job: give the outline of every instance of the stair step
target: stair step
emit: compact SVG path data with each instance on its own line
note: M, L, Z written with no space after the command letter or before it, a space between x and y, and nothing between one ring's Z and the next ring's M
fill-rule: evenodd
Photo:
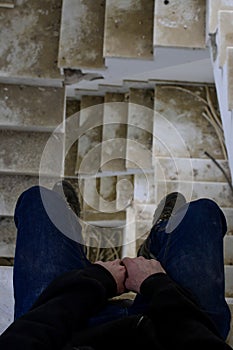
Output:
M156 179L161 181L166 180L170 181L177 180L191 181L212 182L226 182L226 178L223 173L213 161L209 159L197 159L189 158L191 159L183 158L161 158L157 157L154 162L156 166ZM228 178L230 178L230 172L229 168L228 161L224 160L218 160L218 164L222 167L223 171L227 174Z
M208 27L207 29L209 34L213 34L216 33L218 24L218 12L221 10L227 11L228 10L233 10L233 4L228 0L208 0L208 17L207 19Z
M127 139L126 150L126 169L150 169L152 166L152 141L153 137L152 133L154 120L154 90L150 89L130 89L129 96L128 119Z
M13 217L0 217L0 257L14 257L15 250L16 236L16 226L15 226Z
M224 238L224 264L227 265L233 265L233 236L229 235L226 235Z
M138 204L140 203L147 204L152 204L156 202L156 196L157 188L155 183L154 174L152 173L145 173L141 174L135 174L134 179L134 202Z
M9 8L14 8L15 4L15 0L3 0L1 1L0 2L0 7Z
M19 85L0 84L0 127L14 128L21 129L26 128L32 130L38 130L51 131L60 124L61 124L64 118L64 110L65 90L64 88L44 87L38 87Z
M227 50L227 73L228 85L227 89L228 93L228 109L232 111L233 109L233 47L228 47Z
M83 199L83 210L84 214L88 211L99 211L100 193L100 178L96 178L92 177L94 178L87 178L84 180L83 191L83 195L82 193Z
M214 200L220 207L224 208L228 207L233 207L233 197L228 183L222 183L200 182L180 182L172 181L160 182L160 180L157 184L158 191L157 194L158 202L166 195L171 192L178 191L182 193L186 197L187 201L191 200L195 200L201 198L208 198Z
M158 202L151 204L136 204L136 215L137 221L146 221L150 223L150 225L151 225L155 209L156 209L157 205ZM221 208L226 218L227 224L228 229L227 230L228 236L233 235L233 208L225 208L223 207Z
M92 96L84 95L81 100L80 111L80 118L79 125L82 126L85 122L89 122L89 129L83 134L79 137L78 142L78 153L76 167L76 173L87 174L95 174L99 171L101 162L101 149L102 135L103 113L103 108L104 98L101 96ZM100 125L93 128L92 120L99 121Z
M0 174L0 216L14 216L14 210L16 202L21 193L32 186L40 184L37 176L19 175L10 175ZM53 178L46 179L47 185L46 187L51 188L55 182Z
M14 307L13 286L13 269L12 267L0 266L0 282L1 280L0 289L1 300L0 307L0 334L13 322L14 316Z
M73 127L73 121L71 126L68 122L66 125L66 131L65 136L66 148L68 152L66 155L65 160L65 176L75 176L75 170L77 157L78 141L77 139L74 143L72 143L72 139L73 133L74 130L70 130L70 128L72 129ZM79 112L80 108L80 101L76 100L67 100L66 105L66 120L70 117ZM77 117L77 125L78 123L78 115Z
M154 136L153 155L160 157L191 158L206 158L204 152L208 152L216 159L224 159L224 157L220 142L213 125L202 115L206 107L209 108L209 104L207 101L207 92L208 92L216 113L218 113L218 103L215 89L213 87L168 85L156 85L155 92L155 110L156 114L154 126Z
M154 11L154 0L132 0L129 2L122 0L123 1L106 0L105 26L104 37L104 57L111 57L137 58L146 59L153 59L153 33Z
M228 230L228 234L231 235L233 235L233 208L222 208L223 211L226 218Z
M125 210L132 202L134 198L134 186L133 184L134 180L134 176L132 175L120 175L118 176L117 177L117 184L116 189L117 195L116 206L117 210Z
M5 172L23 173L32 174L37 174L39 170L41 159L45 146L50 136L50 133L23 132L12 131L6 130L0 130L0 171Z
M226 297L231 298L233 297L233 266L229 265L225 265L225 293Z
M103 212L116 212L116 191L117 177L115 176L109 176L107 177L101 177L100 180L100 185L99 204L99 210Z
M56 84L61 86L62 80L57 64L57 56L59 41L60 20L61 12L61 0L53 0L49 1L45 0L28 4L28 0L21 0L10 12L8 9L0 8L1 23L0 24L1 39L0 50L0 76L7 78L19 78L23 77L36 84L40 81L44 84Z
M104 19L105 9L105 0L99 0L91 1L85 0L63 0L60 38L58 64L59 68L70 68L74 69L87 68L103 68L104 64L103 53Z
M123 244L122 251L122 258L127 257L132 257L132 258L136 256L136 226L135 215L135 211L133 207L128 207L126 210L126 224L124 230Z
M154 46L198 48L205 48L205 12L206 8L205 3L201 0L194 1L190 0L183 2L176 0L174 1L155 1L155 15L154 38Z
M219 44L218 42L219 50L219 67L223 67L226 62L227 56L227 47L232 47L233 45L233 11L219 11L218 16L218 32Z
M226 343L232 347L233 347L233 299L231 298L226 298L226 300L230 309L232 317L231 324L230 332L229 333L227 338Z
M127 130L127 125L128 107L125 101L125 95L117 93L106 93L105 98L104 110L103 123L102 149L101 160L101 166L102 172L113 171L125 171L126 144Z

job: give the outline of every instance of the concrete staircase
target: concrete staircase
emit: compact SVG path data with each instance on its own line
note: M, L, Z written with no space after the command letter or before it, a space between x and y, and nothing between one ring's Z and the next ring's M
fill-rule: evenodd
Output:
M17 198L22 191L39 182L39 170L46 176L45 185L51 188L55 176L68 178L80 194L84 235L89 246L88 253L93 259L135 256L137 250L150 228L154 210L162 197L171 191L178 190L189 200L205 197L215 200L224 211L228 224L228 232L224 240L224 249L226 280L226 297L231 308L233 304L233 238L233 195L228 181L233 175L233 141L232 96L233 82L231 77L233 68L232 16L233 6L226 0L171 1L138 0L123 1L103 0L90 1L86 0L44 0L33 4L28 0L0 1L0 236L0 258L14 258L16 232L12 216ZM12 321L13 313L12 278L12 267L2 266L0 270L0 315L0 333ZM46 162L41 169L41 159L48 141L52 137L60 147L59 164ZM228 341L233 345L233 335L231 331Z

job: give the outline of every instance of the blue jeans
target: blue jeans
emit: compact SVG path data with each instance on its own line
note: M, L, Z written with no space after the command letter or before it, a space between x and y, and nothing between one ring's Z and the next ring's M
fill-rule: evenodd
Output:
M75 215L60 195L48 189L35 186L22 193L18 200L15 211L15 222L17 229L17 238L15 255L14 278L15 320L27 312L41 293L53 279L65 272L75 269L82 269L91 264L85 255L82 244L81 231L81 227ZM200 306L212 319L216 325L221 336L226 339L230 325L230 311L225 301L223 251L223 237L226 231L226 219L217 204L208 199L201 199L187 204L179 210L173 218L174 221L179 220L183 210L187 210L185 216L176 228L170 233L166 233L166 222L152 229L150 234L151 242L150 250L162 264L171 278L183 287L189 290ZM147 304L142 295L137 295L132 305L122 302L109 302L101 312L90 319L89 325L91 326L141 312L146 308ZM46 203L58 217L68 232L66 236L54 225L48 216L43 204L40 190L43 194L43 199Z

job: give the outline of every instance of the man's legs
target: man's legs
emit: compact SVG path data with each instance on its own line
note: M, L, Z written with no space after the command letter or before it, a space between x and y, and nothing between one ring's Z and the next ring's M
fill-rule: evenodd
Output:
M150 235L150 251L161 263L171 278L185 289L191 292L192 295L201 308L209 315L216 325L222 337L225 339L229 331L230 323L230 312L225 299L224 267L223 250L223 237L226 232L226 221L222 212L216 203L208 199L201 199L184 205L172 216L170 221L164 221L152 228ZM170 227L175 227L171 233Z
M49 284L55 278L67 271L75 269L82 269L91 264L84 253L83 246L78 242L82 242L81 227L76 216L66 203L62 196L55 192L42 187L35 186L24 192L20 197L17 203L15 213L15 222L18 230L16 246L14 272L15 320L28 311L41 293ZM109 303L99 314L91 318L89 323L90 327L110 320L123 317L127 315L127 306L121 304ZM55 226L50 217L54 219L58 225L59 229ZM50 218L46 212L44 204L49 211Z
M24 192L20 197L17 203L15 211L15 221L17 229L17 237L14 268L14 286L15 308L15 318L19 317L28 311L37 298L53 279L65 272L70 270L83 268L90 264L85 255L81 244L77 243L81 241L81 227L74 213L58 193L41 187L35 186ZM76 237L76 242L63 234L59 230L52 222L47 214L41 196L41 192L43 195L43 199L48 207L51 208L58 218L61 218L65 226L70 229L70 237Z

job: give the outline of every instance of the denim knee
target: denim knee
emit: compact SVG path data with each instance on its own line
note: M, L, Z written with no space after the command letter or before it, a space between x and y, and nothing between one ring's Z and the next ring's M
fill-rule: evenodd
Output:
M199 217L203 217L204 221L214 217L221 222L223 235L227 232L227 225L225 216L221 209L216 202L208 198L202 198L197 200L190 203L189 210L194 211L193 215L198 215Z

